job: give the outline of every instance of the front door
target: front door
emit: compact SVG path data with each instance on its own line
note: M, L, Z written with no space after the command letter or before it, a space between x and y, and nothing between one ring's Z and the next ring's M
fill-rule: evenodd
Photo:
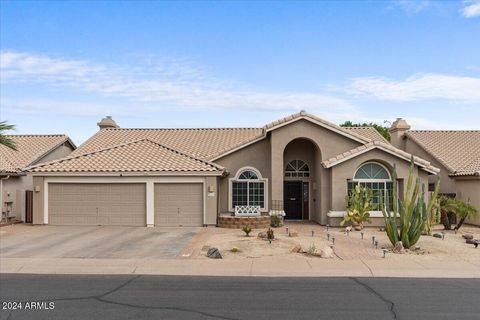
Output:
M303 200L302 185L302 181L284 181L284 210L286 214L285 219L296 219L301 220L303 215L302 214L302 204Z

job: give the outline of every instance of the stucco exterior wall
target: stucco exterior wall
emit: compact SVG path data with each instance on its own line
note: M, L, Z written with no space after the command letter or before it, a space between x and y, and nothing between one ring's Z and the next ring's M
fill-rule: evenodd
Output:
M244 167L253 167L259 171L263 178L268 179L268 200L271 199L271 178L270 155L270 139L266 138L253 144L217 160L214 162L226 168L229 174L225 177L219 178L219 188L218 192L219 196L219 213L225 213L229 212L229 206L228 202L229 196L229 179L233 178L240 169ZM271 204L267 201L267 207Z
M292 141L296 139L307 139L317 146L318 150L318 155L315 160L315 166L316 170L315 177L316 183L315 188L312 192L312 199L315 199L315 212L311 212L311 219L325 225L327 220L326 213L328 212L330 204L328 198L330 187L328 173L322 166L320 162L361 145L361 143L353 140L342 135L305 120L300 120L277 129L270 133L271 139L271 148L272 190L271 194L273 200L283 200L283 194L284 164L283 160L285 147Z
M44 186L44 177L33 177L33 188L38 187L38 191L34 191L33 194L33 216L32 223L35 224L44 224L44 197L45 193Z
M469 200L472 205L476 207L480 214L480 178L464 178L456 180L457 192L457 198L465 201ZM477 216L476 218L465 221L472 224L480 225L480 216Z
M403 185L406 180L408 179L410 162L398 158L388 153L378 150L372 150L370 151L331 168L332 181L331 188L331 201L332 205L330 210L335 211L345 211L345 198L347 187L347 180L352 179L355 172L364 162L374 161L383 164L389 171L391 175L393 171L393 164L396 164L397 179L399 180L399 184ZM426 189L428 185L428 177L427 173L421 170L419 175L421 182L425 184ZM416 168L415 173L417 176L419 173L418 168Z
M67 142L65 142L65 143L59 146L43 157L37 160L34 164L46 162L62 158L67 156L75 149Z
M429 176L429 183L436 183L439 176L440 178L440 193L456 193L457 188L455 179L449 177L449 170L437 160L428 153L412 140L406 139L404 144L406 152L413 154L417 156L430 162L434 166L441 170L437 176L433 175Z
M3 202L12 202L12 210L9 216L21 220L25 220L25 194L26 190L32 190L32 186L33 180L31 176L10 176L10 178L3 181Z

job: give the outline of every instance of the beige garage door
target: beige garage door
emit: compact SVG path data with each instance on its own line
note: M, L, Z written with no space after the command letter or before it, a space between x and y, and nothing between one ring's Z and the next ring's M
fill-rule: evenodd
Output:
M146 215L145 184L127 184L111 183L107 184L97 183L50 183L48 192L49 216L49 224L54 225L107 225L130 226L145 226L146 222Z
M155 225L160 226L203 226L203 185L196 183L180 184L155 184L154 190L155 194L155 199L154 203L155 207Z

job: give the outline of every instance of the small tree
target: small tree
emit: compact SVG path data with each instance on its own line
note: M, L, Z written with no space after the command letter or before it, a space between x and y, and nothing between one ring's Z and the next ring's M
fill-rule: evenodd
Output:
M476 208L470 204L470 200L466 201L468 202L460 201L457 212L456 211L457 218L461 218L460 219L455 228L455 230L461 229L460 228L466 219L470 218L475 217L479 214Z
M357 185L346 197L346 207L347 213L343 220L341 221L340 225L344 226L343 225L348 222L352 223L353 226L362 229L365 222L371 223L370 216L370 212L373 208L372 200L373 194L372 190L366 187L361 186Z

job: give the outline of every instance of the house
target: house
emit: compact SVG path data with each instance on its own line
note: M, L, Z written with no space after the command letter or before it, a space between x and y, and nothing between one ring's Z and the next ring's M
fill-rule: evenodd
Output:
M393 189L392 170L396 163L399 189L403 189L408 176L411 154L394 147L372 128L343 128L302 111L259 128L221 128L163 129L120 128L110 117L99 122L100 130L67 157L30 167L29 172L33 177L34 190L34 209L33 222L37 224L70 225L190 226L217 225L226 217L230 217L240 208L250 207L260 211L263 216L284 211L286 219L311 220L323 224L338 225L345 213L345 197L348 190L360 183L378 191L374 201L379 205L387 191ZM429 176L437 174L440 170L419 157L414 157L415 175L427 185ZM371 213L375 224L380 224L384 220L379 209Z
M32 176L25 173L23 169L41 162L45 162L64 157L71 153L76 147L74 143L70 140L68 136L61 134L53 135L7 135L16 145L16 151L0 144L0 179L2 200L0 200L2 212L10 218L13 219L31 222L26 216L26 210L27 194L33 190L33 180ZM31 205L27 207L31 211ZM31 201L31 196L27 201Z
M389 130L391 134L391 142L394 146L407 152L412 153L430 162L436 167L440 169L439 175L441 179L440 188L440 193L466 201L470 201L476 208L480 209L480 130L410 130L410 125L403 119L399 118L394 122ZM466 221L473 224L480 225L480 216L475 219ZM430 188L433 187L434 180L430 178Z

